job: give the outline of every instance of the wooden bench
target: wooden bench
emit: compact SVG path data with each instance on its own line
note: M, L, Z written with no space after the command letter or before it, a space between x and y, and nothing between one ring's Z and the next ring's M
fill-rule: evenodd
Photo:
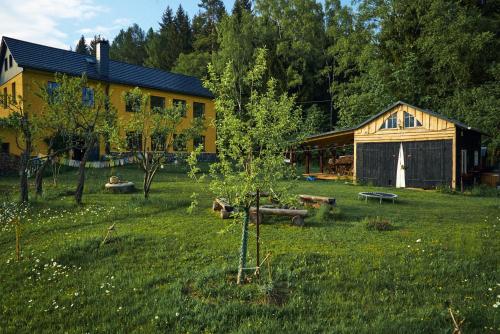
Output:
M292 224L299 226L304 226L304 219L308 214L308 210L292 209L273 208L267 207L259 207L259 222L263 222L263 215L270 215L287 216L292 217ZM255 223L257 215L256 211L256 207L250 207L250 219Z
M226 219L230 218L231 214L234 210L234 207L229 204L225 199L221 198L217 198L213 201L212 210L215 211L220 211L220 216L222 219Z
M336 199L334 198L320 196L306 195L299 195L299 199L302 204L306 206L311 206L317 208L318 208L323 204L329 205L334 207L336 203Z

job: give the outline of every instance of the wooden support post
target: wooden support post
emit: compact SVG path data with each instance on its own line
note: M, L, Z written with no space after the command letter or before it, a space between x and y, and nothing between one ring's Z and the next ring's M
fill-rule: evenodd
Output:
M324 173L324 152L325 151L321 150L317 153L319 153L319 161L320 173Z
M306 174L310 174L310 151L305 151L305 172Z

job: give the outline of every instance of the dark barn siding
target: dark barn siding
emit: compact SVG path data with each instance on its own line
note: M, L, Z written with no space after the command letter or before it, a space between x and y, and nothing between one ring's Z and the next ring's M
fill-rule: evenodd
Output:
M438 140L434 141L425 141L403 142L403 148L405 156L405 165L406 169L405 176L406 187L411 187L430 188L442 184L446 184L451 185L452 171L452 140ZM359 181L372 183L379 186L394 186L396 182L396 171L400 142L391 142L387 143L363 143L357 144L356 151L356 174Z

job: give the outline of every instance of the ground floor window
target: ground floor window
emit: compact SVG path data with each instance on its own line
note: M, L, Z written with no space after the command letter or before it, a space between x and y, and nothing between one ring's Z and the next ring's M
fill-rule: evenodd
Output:
M127 149L132 150L130 151L134 150L139 151L137 150L142 150L142 134L137 132L127 132L126 135Z

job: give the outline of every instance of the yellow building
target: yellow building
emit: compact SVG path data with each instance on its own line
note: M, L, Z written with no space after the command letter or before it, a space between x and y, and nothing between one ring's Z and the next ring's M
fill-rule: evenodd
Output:
M0 53L1 66L0 75L0 94L7 96L21 96L34 113L42 108L42 100L36 95L40 86L55 85L54 73L61 73L74 76L80 76L85 72L90 82L88 94L93 100L93 88L99 84L109 95L110 100L117 111L119 122L126 122L131 114L122 98L122 94L138 86L142 91L150 94L152 106L169 106L175 103L185 104L187 108L185 118L181 124L179 130L189 125L194 117L204 117L206 129L200 137L189 143L186 148L179 148L169 147L167 151L172 152L176 150L192 150L193 145L203 143L206 155L215 154L215 129L212 125L212 121L215 117L215 112L212 94L204 87L198 78L120 62L109 59L109 44L106 40L96 45L96 56L90 56L6 37L2 37ZM16 142L16 134L11 130L0 128L0 152L19 155L20 151ZM102 140L92 159L97 159L104 154L104 144ZM35 153L45 154L46 148L43 142L37 142ZM0 105L0 118L5 117L11 112L6 105Z

